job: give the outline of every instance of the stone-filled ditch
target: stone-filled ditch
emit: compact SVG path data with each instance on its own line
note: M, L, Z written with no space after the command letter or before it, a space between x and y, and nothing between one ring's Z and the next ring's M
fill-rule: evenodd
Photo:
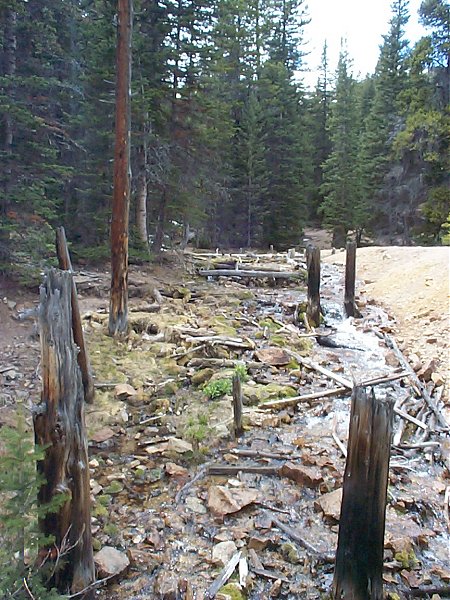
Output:
M114 547L128 557L129 567L100 594L102 598L206 598L208 589L223 567L241 550L241 559L229 581L218 593L217 598L325 598L330 590L337 536L350 402L350 392L283 405L282 400L337 388L340 383L306 365L309 361L355 383L394 374L403 369L382 338L390 329L390 320L382 310L358 297L363 319L342 318L343 272L330 264L322 266L322 303L325 314L319 341L293 323L295 307L305 300L304 282L298 280L269 288L268 280L246 281L223 278L213 282L186 274L179 285L166 286L166 296L159 307L148 297L130 300L132 331L126 342L114 341L106 335L106 314L100 310L87 312L84 317L89 352L98 388L94 405L88 409L87 422L90 439L95 548ZM376 386L376 395L395 397L396 405L425 423L425 430L397 416L389 479L384 580L391 598L404 597L404 590L420 586L445 586L449 583L448 554L449 535L444 508L446 485L440 451L443 436L406 378ZM238 441L232 438L231 378L237 370L242 378L245 434ZM284 269L285 257L271 257L268 268ZM302 268L303 258L297 254L294 266Z

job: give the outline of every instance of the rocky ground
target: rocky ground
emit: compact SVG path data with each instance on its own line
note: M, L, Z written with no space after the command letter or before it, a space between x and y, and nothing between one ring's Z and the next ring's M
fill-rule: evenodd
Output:
M293 309L306 298L302 278L284 286L268 287L269 280L208 282L194 275L199 266L215 260L211 257L193 257L155 269L133 268L131 275L131 334L124 342L113 341L105 334L108 274L88 271L77 277L88 347L97 386L96 401L87 412L93 505L93 530L100 578L115 568L125 571L100 594L105 598L206 598L224 565L236 562L235 573L216 598L321 598L330 590L345 461L343 453L348 431L349 392L338 395L334 390L347 382L397 375L404 368L384 342L386 333L396 339L431 397L444 412L448 321L441 317L449 299L440 297L448 256L441 248L429 261L427 248L369 248L358 251L359 303L363 316L362 320L341 320L342 278L341 255L325 251L322 291L326 316L321 331L335 346L322 346L307 331L293 327ZM378 397L394 397L397 407L420 420L422 428L396 416L387 513L384 580L391 597L405 597L410 588L435 588L444 593L450 581L448 566L448 436L407 376L376 387ZM14 423L14 403L35 401L39 393L39 350L32 322L17 320L24 310L36 305L36 296L5 285L1 286L0 329L3 343L0 352L0 423ZM245 433L233 440L230 379L237 371L243 380ZM259 257L256 266L302 272L304 257L299 255L289 262L283 257ZM154 302L154 287L164 295L160 304ZM386 304L388 315L373 302Z

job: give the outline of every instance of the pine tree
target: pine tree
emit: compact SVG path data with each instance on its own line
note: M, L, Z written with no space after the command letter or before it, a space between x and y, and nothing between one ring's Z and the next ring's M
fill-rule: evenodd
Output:
M309 114L310 120L308 124L312 150L313 176L313 187L309 203L309 218L313 220L317 220L319 207L323 200L323 195L320 190L323 182L323 164L329 156L331 149L331 145L329 136L328 123L330 115L331 99L330 75L329 71L327 41L325 42L323 49L318 81L310 102Z
M347 53L342 49L340 56L336 74L336 86L329 124L329 128L331 143L331 154L324 164L324 181L321 190L324 195L324 200L321 206L324 217L324 225L333 231L333 247L341 247L345 245L347 232L356 226L356 217L360 200L358 176L355 168L357 156L359 129L356 96L356 83L349 71L349 61Z
M24 590L25 581L34 598L41 600L49 600L61 597L56 593L45 588L45 569L38 569L37 555L40 548L50 543L39 531L38 520L51 512L56 512L64 501L64 496L55 499L51 506L38 506L38 493L44 479L37 473L36 463L44 457L44 451L35 445L30 434L26 429L22 407L18 407L17 416L17 427L3 426L0 430L0 446L2 450L0 462L0 596L5 599L27 598L31 595Z

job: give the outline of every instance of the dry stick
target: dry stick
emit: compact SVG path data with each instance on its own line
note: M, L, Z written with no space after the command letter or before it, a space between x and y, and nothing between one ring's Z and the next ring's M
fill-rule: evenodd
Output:
M445 491L444 500L444 514L447 525L447 527L450 532L450 517L449 513L450 495L450 486L447 486Z
M347 456L347 450L344 444L342 443L337 434L337 416L335 415L333 419L332 436L334 440L339 448L341 452L345 459Z
M236 475L240 472L247 473L251 473L268 476L277 475L279 476L281 472L281 466L259 466L237 465L233 466L227 465L211 465L208 469L208 475L225 476L231 476Z
M439 423L445 430L449 430L449 425L446 421L435 403L431 397L425 385L421 382L401 351L393 338L387 334L383 334L387 346L394 351L402 366L407 371L410 378L418 389L421 395L430 408L434 413Z
M175 504L178 504L182 498L186 493L195 483L206 475L210 466L210 463L207 463L201 467L193 478L184 485L177 493L175 497Z
M400 409L394 407L394 413L406 420L407 420L414 424L418 427L426 431L428 430L428 426L426 424L412 416L408 413Z
M441 587L434 587L424 588L410 589L400 588L401 591L408 596L413 597L420 597L425 598L437 594L438 596L447 597L450 595L450 586L443 586Z
M372 389L369 394L362 388L356 387L353 393L350 420L348 455L345 471L336 562L333 585L333 598L338 599L343 597L358 600L381 600L383 596L382 575L386 501L393 418L393 401L376 399Z
M330 555L323 553L319 552L316 548L306 541L296 533L294 529L280 521L274 517L271 517L272 524L282 531L303 548L313 555L321 562L332 563L334 562L334 555Z
M284 453L280 452L269 452L256 450L236 449L232 449L231 453L239 456L253 458L265 458L282 460L287 459L300 459L302 455L293 455L292 450L288 450Z
M77 291L75 282L72 276L71 302L72 316L72 327L74 342L78 346L79 350L77 361L81 371L84 391L85 401L89 403L93 402L95 391L88 357L85 344L78 302ZM73 272L72 266L68 249L64 227L60 227L56 229L56 249L59 266L61 270Z
M355 304L355 290L356 268L356 250L357 246L356 242L348 242L346 250L345 288L344 306L347 317L354 317L359 318L362 316Z
M232 382L233 400L234 433L234 437L239 438L244 432L242 420L243 410L243 403L241 382L238 374L234 374Z
M205 598L209 599L213 599L219 591L225 584L232 575L241 558L242 552L240 551L235 553L205 593Z
M281 409L287 407L294 406L302 402L307 402L311 400L319 399L332 396L337 396L349 393L348 388L344 387L336 388L294 397L267 402L260 405L260 409Z
M241 360L226 359L216 358L191 358L186 366L200 368L209 367L235 368L237 364L245 364L247 369L252 369L261 368L264 366L263 363L254 361L245 362Z
M294 351L286 349L289 355L290 355L300 364L308 368L316 371L327 376L329 378L335 381L346 388L351 389L353 388L353 382L325 368L302 356L298 353Z

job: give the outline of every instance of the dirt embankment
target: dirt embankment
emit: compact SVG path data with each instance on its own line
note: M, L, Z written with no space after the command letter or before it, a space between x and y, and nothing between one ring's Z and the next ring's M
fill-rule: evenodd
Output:
M446 247L369 247L357 249L357 265L358 291L369 300L373 299L385 307L387 311L395 320L395 336L402 350L407 357L418 356L422 363L434 358L441 375L448 380L449 356L449 269L450 249ZM322 251L323 261L338 264L345 264L345 251L337 251L334 255L328 248Z

